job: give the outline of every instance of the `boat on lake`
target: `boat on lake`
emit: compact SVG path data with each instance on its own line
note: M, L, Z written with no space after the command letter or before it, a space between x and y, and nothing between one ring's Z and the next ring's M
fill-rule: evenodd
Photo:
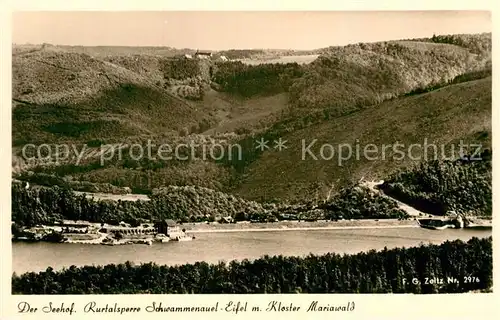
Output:
M447 219L446 220L440 219L432 219L428 218L430 219L417 219L417 221L420 227L428 229L437 230L443 230L449 228L456 228L455 224L451 221Z

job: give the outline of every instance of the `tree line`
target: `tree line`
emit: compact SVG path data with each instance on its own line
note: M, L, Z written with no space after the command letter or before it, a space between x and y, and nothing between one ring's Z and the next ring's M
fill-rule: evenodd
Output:
M466 48L477 54L485 54L492 51L492 33L484 33L482 34L468 34L446 35L434 35L429 39L431 42L438 43L452 44Z
M490 65L490 68L469 72L459 75L448 81L443 81L433 84L431 84L425 87L417 88L405 94L405 96L410 96L430 92L441 88L450 85L471 81L477 80L492 76L492 70Z
M310 255L303 257L265 256L253 261L245 260L226 263L211 264L204 262L174 266L158 265L154 263L134 265L130 262L100 266L71 267L56 272L50 267L39 273L31 272L20 275L12 274L12 294L132 294L229 293L412 293L420 294L437 293L456 293L477 290L488 291L492 286L492 237L480 239L473 238L467 242L459 240L447 241L440 245L422 245L418 247L376 250L350 255L330 253L323 255Z

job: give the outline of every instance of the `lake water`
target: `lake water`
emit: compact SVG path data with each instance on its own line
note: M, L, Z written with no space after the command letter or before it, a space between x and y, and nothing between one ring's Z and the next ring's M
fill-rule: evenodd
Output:
M50 266L56 270L73 265L101 265L131 261L137 264L143 262L153 262L170 265L189 263L200 261L215 262L257 258L266 255L304 256L310 253L323 254L328 252L345 253L353 253L375 249L416 246L422 243L438 244L448 240L460 239L465 241L473 237L487 237L492 234L491 230L469 230L463 229L431 230L418 228L361 229L289 231L210 233L196 233L196 239L188 242L155 243L151 246L138 244L134 245L111 246L74 244L64 244L40 242L35 243L17 242L12 244L13 264L13 272L19 274L30 271L41 271Z

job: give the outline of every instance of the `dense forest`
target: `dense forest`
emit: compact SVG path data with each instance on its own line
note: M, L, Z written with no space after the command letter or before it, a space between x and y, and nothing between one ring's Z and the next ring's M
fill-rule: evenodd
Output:
M320 256L311 254L305 257L266 256L255 260L232 261L228 263L209 264L205 262L173 266L161 266L151 263L135 266L128 262L116 265L74 267L55 272L50 266L46 271L37 273L33 272L18 275L14 274L12 280L12 293L17 294L138 294L149 293L156 294L179 293L356 293L456 293L476 290L491 291L493 278L492 251L492 237L482 239L474 238L465 243L459 240L448 241L440 245L422 245L418 247L387 249L378 252L373 250L352 255L343 255L332 253ZM413 283L412 279L418 279L421 283ZM434 279L443 279L442 283ZM455 281L449 281L452 277Z
M179 187L173 186L157 189L150 197L151 201L120 201L88 199L84 194L75 194L71 189L59 187L28 189L15 182L12 186L12 221L19 226L33 226L39 224L51 224L61 219L78 220L116 224L123 221L134 224L141 220L175 219L180 222L218 221L221 217L231 216L237 221L270 222L283 219L283 216L299 220L340 219L367 219L406 218L407 214L398 208L394 201L373 193L367 188L354 186L342 190L321 204L305 203L293 205L282 203L258 203L206 188L191 186Z
M295 63L280 64L280 63L271 64L247 65L239 61L235 62L226 62L217 64L217 70L212 80L219 84L222 90L228 92L240 95L246 97L251 97L256 95L273 94L287 91L292 84L294 79L301 77L303 73L303 69L299 64Z
M181 221L191 221L214 220L216 216L229 215L236 216L243 215L243 220L253 214L262 214L267 213L261 205L208 189L199 187L179 187L171 186L158 191L152 196L150 201L123 201L101 200L97 201L88 198L82 194L75 194L71 189L58 187L31 189L27 189L15 183L12 187L12 221L21 226L32 226L38 224L51 224L61 219L80 220L117 224L121 221L136 224L138 220L174 219Z
M397 199L407 203L424 212L441 215L451 211L482 216L492 216L492 192L491 153L488 151L483 153L480 160L459 159L452 161L430 161L394 174L385 181L381 188L386 193Z
M165 79L172 79L181 80L198 76L200 73L200 67L198 61L189 59L166 59L162 61L160 69L163 72Z

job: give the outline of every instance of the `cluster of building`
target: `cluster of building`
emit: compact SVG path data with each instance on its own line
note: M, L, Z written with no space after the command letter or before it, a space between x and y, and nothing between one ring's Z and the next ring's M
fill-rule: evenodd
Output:
M154 223L148 223L137 226L132 226L126 222L121 222L117 225L112 225L101 223L93 223L86 221L63 220L50 226L46 225L38 225L34 227L23 230L27 240L41 240L48 235L54 233L59 233L63 235L78 234L107 234L111 236L119 236L150 235L152 236L161 235L167 236L171 239L177 240L187 236L185 233L174 220L165 220Z

